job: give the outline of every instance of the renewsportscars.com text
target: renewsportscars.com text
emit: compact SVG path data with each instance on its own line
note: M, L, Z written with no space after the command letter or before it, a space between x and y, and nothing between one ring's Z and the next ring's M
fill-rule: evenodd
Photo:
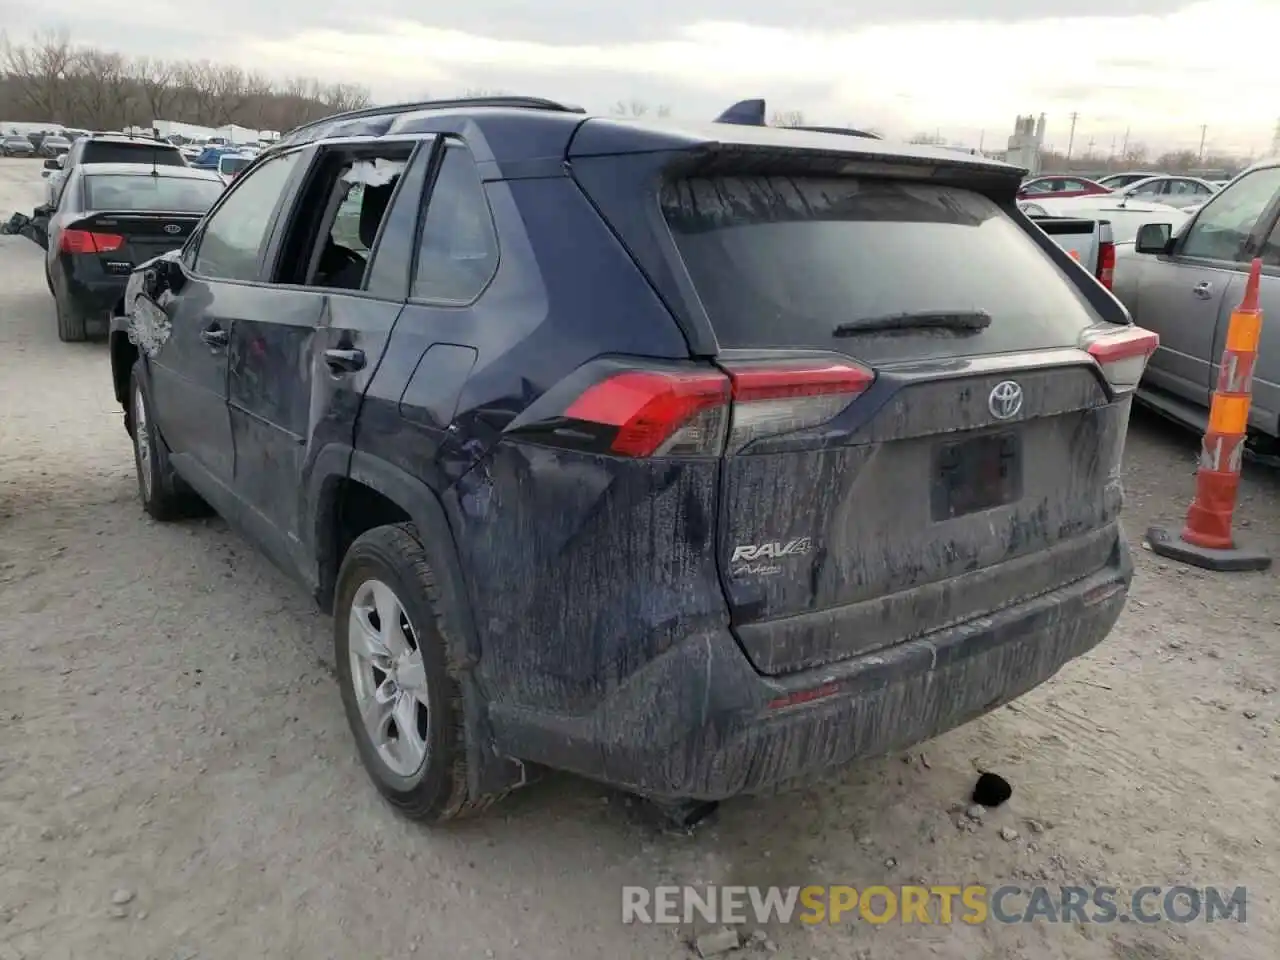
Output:
M1246 922L1247 888L1142 885L1127 893L1113 886L988 886L970 884L881 886L815 885L786 887L708 886L623 887L622 896L622 922L630 924L688 924L699 920L717 924L770 923L834 924L851 922L921 924L1048 923L1139 923Z

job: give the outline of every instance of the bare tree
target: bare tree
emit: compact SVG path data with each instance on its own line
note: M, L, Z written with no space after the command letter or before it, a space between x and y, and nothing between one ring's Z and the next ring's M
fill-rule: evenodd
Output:
M799 127L805 125L805 116L803 112L799 110L776 110L773 115L772 121L772 125L778 127Z
M222 126L232 123L239 114L249 98L244 71L238 67L229 65L210 65L207 75L211 93L211 106L210 119L205 121L214 126Z
M128 62L127 75L132 81L140 106L148 116L149 125L158 119L168 118L172 108L178 101L180 93L176 80L179 70L175 63L158 58L141 57Z
M323 105L335 113L361 109L368 106L371 101L370 91L366 88L357 84L341 83L334 83L320 89L318 98Z
M132 116L134 84L121 55L88 48L77 51L68 71L67 81L68 97L72 118L78 123L91 129L122 129L138 119ZM147 118L144 126L151 127L151 118Z
M257 72L245 75L244 86L245 103L243 112L247 118L252 120L252 124L257 130L272 129L272 110L275 100L275 90L270 79Z
M76 55L71 45L69 33L65 30L37 32L27 45L13 45L6 36L0 49L0 69L17 90L20 98L43 120L57 122L69 107L65 82Z
M218 87L217 68L207 60L182 63L177 80L183 91L185 108L183 119L194 123L214 125L213 118L217 111L218 101Z

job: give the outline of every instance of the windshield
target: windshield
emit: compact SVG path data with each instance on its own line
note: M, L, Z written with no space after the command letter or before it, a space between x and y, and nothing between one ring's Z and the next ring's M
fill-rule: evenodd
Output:
M221 181L187 177L169 177L145 175L109 175L99 174L87 176L84 182L86 208L92 210L189 212L204 213L222 194L224 187Z
M799 347L838 350L835 329L863 320L896 315L980 313L991 315L990 326L974 336L931 334L933 351L949 356L1076 344L1081 330L1095 320L1082 298L1030 236L988 198L961 188L885 180L748 176L683 180L665 186L661 204L679 250L723 348ZM882 342L840 340L861 355L868 350L883 357L901 352L890 342L897 334L879 335Z

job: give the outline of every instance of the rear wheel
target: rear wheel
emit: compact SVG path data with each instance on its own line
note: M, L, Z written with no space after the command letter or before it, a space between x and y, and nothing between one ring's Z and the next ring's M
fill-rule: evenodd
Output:
M86 317L67 303L54 291L54 297L59 339L63 342L80 342L86 340ZM50 287L52 291L52 283L50 279Z
M437 614L442 598L415 527L407 523L374 528L358 538L346 552L338 577L334 612L336 665L344 707L363 764L380 793L403 814L418 821L441 822L485 808L494 797L468 799L466 753L461 688L449 661Z

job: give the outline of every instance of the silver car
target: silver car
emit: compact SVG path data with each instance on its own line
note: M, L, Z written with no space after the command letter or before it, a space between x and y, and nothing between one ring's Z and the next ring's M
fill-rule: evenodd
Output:
M1142 225L1131 248L1118 247L1113 293L1129 308L1135 322L1158 333L1161 341L1144 374L1138 397L1163 413L1198 429L1205 427L1211 391L1215 385L1231 312L1240 303L1250 263L1257 256L1264 262L1260 299L1265 318L1253 384L1253 401L1250 417L1251 451L1280 462L1280 278L1280 159L1255 165L1211 198L1177 230L1172 224L1155 222Z

